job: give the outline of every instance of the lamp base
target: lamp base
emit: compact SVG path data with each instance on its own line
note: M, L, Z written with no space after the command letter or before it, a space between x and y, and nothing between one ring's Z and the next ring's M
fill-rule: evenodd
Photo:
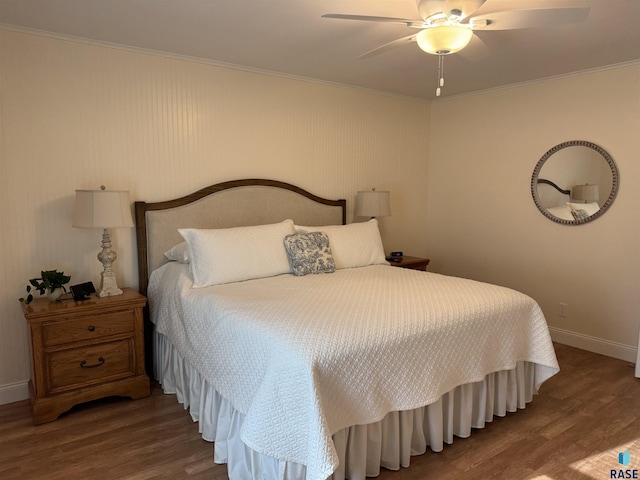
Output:
M100 286L96 294L100 297L113 296L122 294L124 292L118 288L114 272L101 272L101 281Z
M117 287L116 276L112 269L112 263L117 259L117 254L111 248L111 243L109 231L106 227L103 231L102 250L98 255L98 259L102 263L104 268L101 274L101 280L100 287L97 292L98 297L114 296L122 294L124 292Z

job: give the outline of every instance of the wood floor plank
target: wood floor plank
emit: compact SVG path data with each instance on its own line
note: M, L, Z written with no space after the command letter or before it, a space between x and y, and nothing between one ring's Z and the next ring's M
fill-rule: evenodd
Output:
M555 345L562 371L545 383L526 409L494 420L465 439L457 438L440 453L428 452L412 458L412 466L395 472L383 470L378 480L426 479L449 480L464 478L473 479L559 480L564 479L589 480L609 478L609 470L618 468L617 453L625 449L631 453L632 463L627 468L640 469L640 380L635 378L628 363L562 345ZM140 400L106 399L81 405L53 422L37 426L32 426L29 400L0 406L0 479L55 480L59 479L138 480L170 479L175 480L227 480L226 466L213 464L213 445L203 440L198 432L198 426L172 395L164 395L155 384L151 396Z

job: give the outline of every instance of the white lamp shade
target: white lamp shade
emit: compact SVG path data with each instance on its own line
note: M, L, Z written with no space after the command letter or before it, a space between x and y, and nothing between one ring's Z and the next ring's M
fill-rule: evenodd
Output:
M73 218L73 227L86 228L108 228L133 227L133 222L128 191L90 190L76 190L76 197Z
M357 193L356 206L356 216L369 217L391 216L390 201L390 191L379 191L373 190L371 191L360 191Z
M446 55L460 51L468 45L473 35L473 31L469 27L460 25L440 25L423 29L417 34L416 39L419 47L425 52L436 55Z
M583 201L588 203L595 202L599 200L599 188L597 184L587 184L583 185L575 185L571 190L571 196L570 194L572 200Z

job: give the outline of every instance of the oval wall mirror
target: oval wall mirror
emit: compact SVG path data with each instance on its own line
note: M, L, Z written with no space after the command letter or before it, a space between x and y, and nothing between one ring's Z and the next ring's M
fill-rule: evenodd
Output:
M594 143L578 140L563 142L549 150L537 163L531 181L531 192L536 206L544 216L555 222L566 225L580 225L594 220L603 214L611 205L617 195L619 184L619 176L616 164L606 151Z

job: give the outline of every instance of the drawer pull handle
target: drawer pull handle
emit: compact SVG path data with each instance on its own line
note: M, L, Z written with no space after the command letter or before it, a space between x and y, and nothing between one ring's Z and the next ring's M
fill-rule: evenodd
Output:
M88 327L88 329L90 332L94 332L95 330L95 326L92 325Z
M106 362L105 361L103 357L99 357L98 359L98 363L91 365L87 365L87 364L86 360L82 360L80 363L81 368L87 368L85 369L91 368L95 368L100 366L104 364Z

